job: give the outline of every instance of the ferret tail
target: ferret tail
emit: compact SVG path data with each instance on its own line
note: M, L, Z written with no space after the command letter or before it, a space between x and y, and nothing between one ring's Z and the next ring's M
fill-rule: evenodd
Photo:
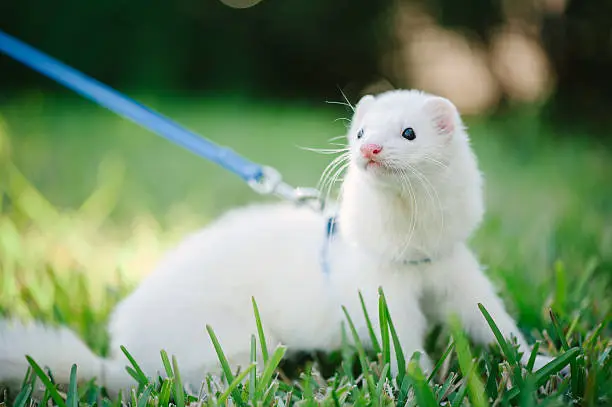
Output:
M116 394L123 389L128 389L134 382L128 374L123 361L102 358L94 354L76 334L65 327L53 328L37 323L26 324L15 321L0 321L0 383L12 389L18 388L25 377L29 364L25 355L30 356L39 366L46 370L50 370L56 384L67 385L70 379L70 372L73 364L77 364L77 375L79 383L86 382L95 378L98 385L103 385L111 395Z

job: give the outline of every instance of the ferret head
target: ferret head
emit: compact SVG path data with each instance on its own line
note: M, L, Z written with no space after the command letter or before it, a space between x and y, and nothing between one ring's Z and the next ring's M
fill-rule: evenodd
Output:
M343 183L340 217L344 225L341 229L346 238L389 258L399 258L442 255L457 243L466 239L477 226L482 218L484 207L481 175L458 111L448 99L413 90L395 90L375 96L364 96L356 106L349 133L348 157L350 165Z
M457 138L465 137L460 117L454 105L447 99L412 90L397 90L384 93L375 97L370 95L364 96L357 104L348 137L352 165L358 170L381 181L393 182L412 175L427 173L445 168L450 157Z

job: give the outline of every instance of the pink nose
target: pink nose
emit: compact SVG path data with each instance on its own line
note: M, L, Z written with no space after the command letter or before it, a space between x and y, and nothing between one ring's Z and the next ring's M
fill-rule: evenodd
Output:
M362 154L365 158L371 159L372 158L381 152L383 148L381 145L375 144L365 144L361 145L360 150Z

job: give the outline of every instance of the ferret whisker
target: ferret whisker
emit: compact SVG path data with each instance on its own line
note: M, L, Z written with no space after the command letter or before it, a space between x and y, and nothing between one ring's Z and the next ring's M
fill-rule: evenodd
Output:
M417 224L419 217L417 196L411 181L406 172L404 172L404 176L407 181L410 194L413 205L413 211L411 211L410 231L408 237L408 238L400 254L400 257L403 257L406 251L410 248L414 235L416 231Z
M339 166L331 178L331 179L328 185L328 188L325 195L325 202L329 201L332 191L333 188L336 183L339 179L339 178L348 167L349 163L348 162Z
M341 147L343 149L348 151L351 148L348 145L339 143L330 143L330 145L335 146Z
M448 164L446 164L440 161L435 159L432 157L428 155L425 155L423 158L427 161L428 161L438 166L443 169L447 169L448 168Z
M333 159L326 167L323 172L321 176L321 180L325 178L328 172L332 171L333 167L337 165L340 162L350 159L350 155L348 151L345 151L345 152Z
M346 95L342 90L343 89L339 89L347 106L351 108L352 112L355 112L355 107L351 104Z
M335 104L344 106L349 107L353 112L354 110L354 108L350 103L338 101L325 101L325 103L331 104Z
M402 255L409 249L417 227L417 223L419 219L420 213L419 215L418 201L417 196L414 185L412 183L409 176L405 172L405 178L407 179L410 192L411 192L414 209L413 213L411 217L411 225L410 236L403 250Z
M349 160L350 160L350 155L346 152L339 156L334 159L324 170L320 178L319 185L320 186L324 184L329 176L335 169L338 166Z
M408 167L413 174L421 184L428 198L432 204L436 206L439 214L439 222L440 220L436 242L436 247L438 246L442 238L444 231L444 213L440 199L437 191L435 187L423 173L413 166L409 164L407 164Z
M328 199L335 183L335 179L337 176L338 170L339 172L343 168L343 164L341 163L334 167L334 168L329 174L324 183L320 189L323 194L325 195L326 199Z
M329 141L331 141L329 142L342 139L346 139L346 135L338 135L340 136L336 136L329 139L327 140Z
M300 149L320 154L329 155L341 153L346 152L350 149L347 148L340 148L336 149L332 148L315 148L298 146Z
M397 167L397 173L402 181L402 187L407 187L407 191L411 201L412 207L410 221L409 232L406 239L402 245L402 248L398 255L399 258L403 257L406 252L410 247L414 233L416 230L416 225L418 217L418 205L415 192L411 182L405 171L402 167Z
M322 175L319 183L318 187L322 193L326 191L328 196L334 183L334 177L331 175L337 173L338 168L343 169L347 167L350 161L350 155L346 153L337 157L327 166Z

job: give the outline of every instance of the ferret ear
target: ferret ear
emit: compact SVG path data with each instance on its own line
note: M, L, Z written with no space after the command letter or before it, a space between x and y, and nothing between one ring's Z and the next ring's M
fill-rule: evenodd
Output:
M372 105L375 100L375 97L371 95L365 95L360 99L355 108L354 115L354 120L357 122L362 119L367 111Z
M457 121L457 110L453 103L447 99L440 97L433 97L425 103L425 109L427 114L430 118L434 127L439 134L449 136L453 134L458 124Z

